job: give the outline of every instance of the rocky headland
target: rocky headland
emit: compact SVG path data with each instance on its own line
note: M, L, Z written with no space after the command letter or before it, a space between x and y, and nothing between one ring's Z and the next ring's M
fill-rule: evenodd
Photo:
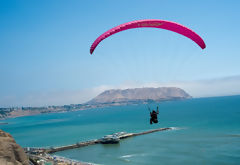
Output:
M16 144L15 140L13 138L10 134L5 132L1 130L0 131L0 164L3 165L29 165L29 160L23 149L20 145Z
M91 105L98 104L124 104L139 103L154 102L158 102L170 100L179 100L191 98L191 96L183 90L179 88L173 87L161 87L157 88L145 88L125 89L123 90L119 89L107 90L100 94L87 103Z
M86 103L80 104L74 104L58 106L34 107L20 107L4 108L0 108L0 119L10 118L24 116L35 115L45 113L56 113L72 111L84 110L94 108L100 108L108 106L128 105L133 104L146 104L152 102L157 102L173 100L179 100L191 98L189 94L182 89L174 87L161 87L157 88L142 88L126 89L120 90L122 89L117 89L107 90L101 93L97 96L91 100Z

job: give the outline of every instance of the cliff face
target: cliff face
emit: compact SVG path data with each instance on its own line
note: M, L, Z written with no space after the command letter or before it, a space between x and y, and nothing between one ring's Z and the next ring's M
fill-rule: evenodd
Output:
M28 165L29 163L28 157L27 156L24 151L20 146L21 145L16 144L15 140L13 138L10 134L5 132L1 130L0 131L0 164L3 165Z
M139 102L146 101L150 101L148 100L155 101L171 100L180 99L185 99L190 98L192 97L183 90L179 88L173 87L163 87L159 88L140 88L121 90L109 90L105 91L87 103L89 104L93 104L110 103L114 103L112 102L119 103L135 101L141 101Z

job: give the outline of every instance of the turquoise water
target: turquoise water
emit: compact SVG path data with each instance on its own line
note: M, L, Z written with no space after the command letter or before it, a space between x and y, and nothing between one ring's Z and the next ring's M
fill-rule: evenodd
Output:
M138 132L150 129L162 127L175 127L175 130L154 133L131 138L123 140L118 145L104 145L100 144L56 153L58 155L74 159L97 164L116 165L120 164L139 165L173 165L178 164L191 165L193 164L198 165L235 165L240 164L240 96L193 99L181 101L171 101L158 104L160 108L160 123L153 125L149 125L149 113L145 105L112 107L83 111L53 114L47 114L10 119L3 121L10 123L7 125L0 125L1 129L12 134L18 143L24 147L29 146L38 147L57 146L76 143L76 142L99 138L107 134L123 131L130 132ZM150 104L153 109L157 104Z

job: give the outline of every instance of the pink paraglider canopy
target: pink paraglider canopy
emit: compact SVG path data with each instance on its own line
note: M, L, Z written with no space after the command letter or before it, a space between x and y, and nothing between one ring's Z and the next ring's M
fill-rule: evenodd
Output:
M99 43L106 38L116 33L126 30L136 28L157 28L169 30L180 34L191 39L203 49L206 47L206 46L202 38L196 33L190 29L180 24L174 22L162 20L148 19L144 20L139 20L126 23L122 24L111 29L107 31L101 35L95 40L91 46L90 51L91 55L92 54Z

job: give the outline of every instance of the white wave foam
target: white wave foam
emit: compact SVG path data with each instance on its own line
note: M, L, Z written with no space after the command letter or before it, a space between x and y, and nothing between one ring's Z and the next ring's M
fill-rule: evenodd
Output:
M178 130L187 129L187 127L170 127L172 131L173 130Z
M90 165L100 165L102 164L98 164L90 162L85 162L74 159L67 158L62 156L54 155L48 155L53 158L55 157L55 159L61 160L65 162L66 164L66 162L71 164L75 164Z
M90 162L83 162L87 164L86 165L104 165L102 164L98 164ZM86 164L82 164L84 165Z
M119 158L129 158L137 156L143 156L147 155L143 153L141 154L134 154L124 155Z
M120 157L122 158L129 158L134 156L136 154L129 154L131 155L126 155Z

